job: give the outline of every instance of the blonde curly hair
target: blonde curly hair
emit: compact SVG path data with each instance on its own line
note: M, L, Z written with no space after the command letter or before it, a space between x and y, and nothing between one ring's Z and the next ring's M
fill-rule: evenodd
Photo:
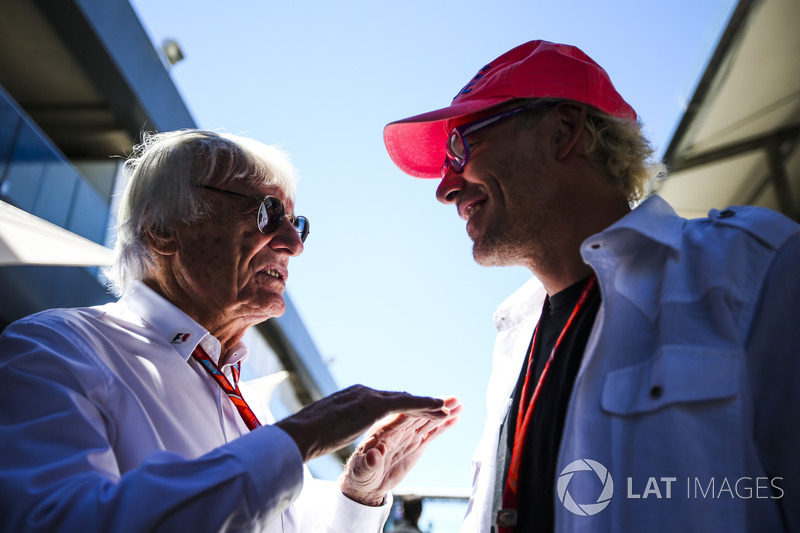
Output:
M587 156L603 169L616 189L625 195L631 205L638 203L652 194L656 180L661 179L666 173L666 168L662 163L654 158L654 150L649 140L644 137L641 130L641 123L614 117L587 106L587 119L586 128L592 139Z
M602 169L604 173L611 181L616 190L623 194L632 206L645 199L654 192L656 181L666 176L666 167L655 159L654 150L650 142L642 133L641 123L612 116L589 106L585 106L587 110L587 119L585 127L592 139L586 156ZM522 127L532 127L557 103L565 100L549 98L527 100L534 111L521 120Z

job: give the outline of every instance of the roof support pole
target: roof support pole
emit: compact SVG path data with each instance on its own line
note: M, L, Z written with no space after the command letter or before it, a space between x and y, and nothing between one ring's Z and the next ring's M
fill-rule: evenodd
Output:
M800 220L798 216L798 211L791 188L788 174L785 164L785 158L781 149L781 143L774 138L770 138L765 145L770 168L770 177L774 186L780 210L783 214L796 221Z

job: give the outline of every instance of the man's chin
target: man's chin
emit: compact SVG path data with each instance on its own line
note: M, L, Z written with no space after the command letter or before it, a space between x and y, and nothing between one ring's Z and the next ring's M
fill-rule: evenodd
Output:
M520 264L517 260L516 254L511 253L498 243L488 243L484 240L480 241L475 241L473 247L473 257L476 263L484 267L501 266L515 266Z
M265 299L251 307L257 309L257 313L261 319L259 322L263 322L271 318L279 317L285 314L286 310L286 304L282 296L272 293L270 297Z
M276 302L271 305L268 309L269 318L274 318L279 317L284 315L286 311L286 306L285 301L281 298L280 303Z
M485 267L498 266L503 266L501 262L500 264L496 255L476 245L473 246L473 258L477 264Z

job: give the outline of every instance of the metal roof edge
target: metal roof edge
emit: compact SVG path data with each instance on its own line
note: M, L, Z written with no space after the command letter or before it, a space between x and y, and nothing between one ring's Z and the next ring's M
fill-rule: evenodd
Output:
M678 170L682 161L676 158L678 151L695 122L702 107L711 90L718 82L718 78L723 72L723 67L729 59L729 55L736 49L735 45L741 37L741 32L754 11L755 6L764 0L740 0L731 16L727 26L720 39L714 52L711 57L682 118L675 130L668 146L663 155L662 160L670 171Z
M128 0L35 0L42 12L72 50L74 55L111 104L133 138L137 138L143 129L154 129L161 131L197 127L196 123L138 17ZM101 50L103 56L98 64L98 54Z

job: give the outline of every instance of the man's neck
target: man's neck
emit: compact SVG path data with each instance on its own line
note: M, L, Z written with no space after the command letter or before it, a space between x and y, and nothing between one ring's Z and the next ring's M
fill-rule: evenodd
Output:
M593 209L583 218L575 221L571 232L553 241L552 245L541 251L537 260L531 262L528 266L531 271L542 283L548 295L553 295L589 276L593 271L591 267L584 262L581 252L581 246L588 238L605 230L630 212L630 206L626 203L618 202L614 204L606 204L605 208Z
M562 269L552 275L550 275L534 271L533 274L540 280L548 295L552 296L573 285L581 280L586 278L591 275L593 271L590 266L581 261L579 265L574 265L573 268L566 269Z

